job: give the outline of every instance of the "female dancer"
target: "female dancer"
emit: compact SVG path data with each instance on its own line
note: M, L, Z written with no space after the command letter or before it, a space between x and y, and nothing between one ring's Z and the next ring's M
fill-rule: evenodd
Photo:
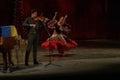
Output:
M41 45L41 47L46 49L52 51L55 49L57 49L60 56L63 56L65 50L66 51L76 47L78 45L74 40L70 39L65 35L62 33L65 32L71 31L67 28L70 27L69 25L65 23L65 21L67 17L67 15L64 16L66 17L61 17L58 22L57 20L56 22L55 18L57 14L56 12L55 15L52 20L47 23L48 27L48 28L53 29L53 33L52 36L51 36L46 40L48 41L43 42Z

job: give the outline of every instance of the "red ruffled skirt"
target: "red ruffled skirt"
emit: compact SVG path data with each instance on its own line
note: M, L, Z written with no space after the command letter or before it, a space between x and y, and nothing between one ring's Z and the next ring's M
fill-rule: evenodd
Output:
M41 44L41 47L48 50L61 49L64 51L66 51L76 47L78 44L73 40L69 39L69 41L64 38L64 41L62 38L56 37L52 39L50 39L46 41Z

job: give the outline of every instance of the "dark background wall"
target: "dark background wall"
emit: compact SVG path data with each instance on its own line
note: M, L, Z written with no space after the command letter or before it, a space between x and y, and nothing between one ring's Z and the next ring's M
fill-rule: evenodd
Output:
M30 15L30 10L33 8L37 8L40 15L41 13L45 16L49 18L53 18L52 17L57 10L58 13L57 20L59 17L63 15L68 14L67 22L72 26L72 30L69 35L72 38L77 40L84 39L117 39L117 41L120 37L120 19L119 21L120 15L120 7L119 2L113 2L113 0L18 0L22 2L14 4L16 0L1 0L1 4L0 2L1 7L0 8L1 12L0 17L0 25L8 25L12 24L16 25L19 34L24 35L24 31L22 25L21 27L21 23L26 17ZM43 35L42 34L42 39L46 39L46 36L43 36L48 33L44 32L46 31L42 31L40 32L45 34ZM18 14L15 14L15 9ZM15 6L16 4L20 6ZM17 15L17 17L14 16ZM19 21L21 22L17 22L18 21Z
M109 5L108 12L109 10L108 15L108 19L109 23L108 26L110 26L106 29L108 29L109 36L108 34L109 38L115 39L119 40L117 39L120 39L120 2L119 2L115 0L116 1L111 0L110 2L109 0Z

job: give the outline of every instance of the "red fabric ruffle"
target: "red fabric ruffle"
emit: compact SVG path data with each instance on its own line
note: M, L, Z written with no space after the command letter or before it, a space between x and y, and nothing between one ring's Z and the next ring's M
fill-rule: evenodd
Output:
M76 47L78 44L73 40L68 41L70 42L64 42L63 40L55 39L54 40L50 40L42 43L41 46L43 48L47 49L48 50L52 50L60 48L62 48L63 51L66 51Z

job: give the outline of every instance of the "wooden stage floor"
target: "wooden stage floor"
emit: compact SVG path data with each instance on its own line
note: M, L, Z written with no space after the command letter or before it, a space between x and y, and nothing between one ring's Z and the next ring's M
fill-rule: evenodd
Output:
M49 62L49 51L45 50L40 47L39 46L38 53L38 61L42 64L37 65L33 65L32 60L32 53L31 51L30 58L30 62L29 60L30 66L26 67L24 64L24 58L25 50L25 46L21 46L19 51L18 52L18 56L19 56L16 60L16 53L14 49L12 50L13 54L12 55L12 59L15 65L12 67L13 71L9 73L4 73L0 72L0 76L1 80L3 77L4 79L8 77L11 79L17 79L15 80L22 79L39 79L37 78L46 79L56 79L58 80L65 79L65 80L73 78L76 79L78 78L78 80L81 79L87 79L88 77L93 78L98 80L103 78L107 80L107 79L111 78L109 79L117 80L114 78L119 78L120 68L120 43L119 41L97 40L82 40L78 42L80 44L76 48L66 52L65 53L63 57L60 57L57 52L55 50L52 56L52 64L48 65L47 65ZM0 64L1 62L0 68L2 68L2 64L1 53L0 56ZM17 65L17 60L20 62L19 63L18 65ZM94 77L97 76L97 78Z

